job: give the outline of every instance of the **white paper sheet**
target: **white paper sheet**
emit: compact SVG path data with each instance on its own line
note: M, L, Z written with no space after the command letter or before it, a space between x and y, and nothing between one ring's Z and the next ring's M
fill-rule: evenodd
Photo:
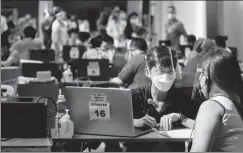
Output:
M193 129L189 129L186 128L182 129L173 129L169 131L160 131L158 132L164 135L166 135L172 138L188 138L189 140L192 130ZM192 136L191 138L193 138L193 133Z

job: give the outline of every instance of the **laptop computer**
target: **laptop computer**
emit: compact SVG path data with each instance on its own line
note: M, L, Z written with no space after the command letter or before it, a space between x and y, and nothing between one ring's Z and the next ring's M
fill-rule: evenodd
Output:
M86 47L82 45L78 46L74 46L64 45L63 48L63 59L65 62L77 59L82 59L82 57L85 51L86 51Z
M64 94L67 100L67 106L70 111L71 120L74 122L74 127L75 133L85 134L108 135L112 136L133 137L148 133L154 129L140 129L134 128L133 119L132 95L131 90L127 89L109 88L101 88L79 87L65 87Z
M51 71L51 76L56 76L54 77L58 76L58 64L53 62L54 63L21 63L22 72L22 76L25 77L35 77L33 78L38 77L36 76L38 71Z
M88 77L90 80L95 81L109 81L110 77L110 69L109 60L107 59L78 59L80 60L76 60L69 63L71 66L72 71L75 77L77 78L84 77Z
M50 61L48 62L52 61L55 61L55 54L54 50L48 49L41 49L39 50L31 50L29 51L30 59L30 60L45 61Z
M1 67L1 84L4 84L4 82L10 80L8 81L15 79L17 79L20 75L21 77L21 68L19 67Z

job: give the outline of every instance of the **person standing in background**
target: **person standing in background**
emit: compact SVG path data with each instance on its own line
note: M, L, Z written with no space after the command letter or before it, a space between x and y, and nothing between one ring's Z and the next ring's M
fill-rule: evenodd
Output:
M139 23L138 14L136 12L132 12L131 15L130 13L127 19L127 24L124 32L125 34L126 39L132 40L131 39L136 37L137 35L137 29L142 25L140 24Z
M1 34L5 31L7 31L8 30L7 21L6 17L2 15L1 16Z
M120 9L118 6L114 8L112 13L110 17L109 18L108 23L106 28L107 34L113 38L114 39L114 43L115 47L120 47L121 42L123 42L124 38L124 32L126 25L126 21L122 20L120 17Z
M104 9L100 14L98 20L96 22L97 29L101 34L103 30L104 32L106 29L107 24L112 11L112 9L110 8L104 8Z
M78 28L78 23L76 15L73 13L70 15L69 26L69 30L74 29L77 31L78 31L79 27Z
M180 38L182 34L186 40L187 35L186 31L184 27L183 23L176 18L176 8L173 6L169 6L168 9L168 23L166 23L165 28L166 35L166 39L171 41L171 45L177 49L179 49L180 42Z
M52 42L51 40L52 28L52 24L54 20L54 18L50 13L50 15L48 14L45 18L43 22L41 23L41 27L43 35L43 40L45 47L46 49L47 47L47 49L51 47Z
M86 19L84 18L86 17L79 17L78 22L78 28L79 32L90 32L90 25L88 20Z
M67 44L68 40L68 23L64 21L68 20L67 19L66 14L65 12L58 12L60 13L56 14L56 19L53 23L52 28L52 44L51 48L55 50L56 54L56 61L63 60L61 59L62 55L62 49L63 45Z

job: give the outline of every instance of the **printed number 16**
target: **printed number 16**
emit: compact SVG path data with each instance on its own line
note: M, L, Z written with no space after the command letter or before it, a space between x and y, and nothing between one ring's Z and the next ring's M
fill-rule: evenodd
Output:
M97 109L95 112L98 118L100 114L101 117L105 117L105 112L106 111L102 110L99 112Z

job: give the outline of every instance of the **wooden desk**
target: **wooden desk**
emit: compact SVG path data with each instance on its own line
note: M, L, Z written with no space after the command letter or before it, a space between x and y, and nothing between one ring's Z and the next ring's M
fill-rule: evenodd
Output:
M6 141L1 141L1 151L6 152L34 152L38 151L45 152L51 152L51 150L52 144L53 144L51 139L49 138L12 138L14 139L4 140Z

